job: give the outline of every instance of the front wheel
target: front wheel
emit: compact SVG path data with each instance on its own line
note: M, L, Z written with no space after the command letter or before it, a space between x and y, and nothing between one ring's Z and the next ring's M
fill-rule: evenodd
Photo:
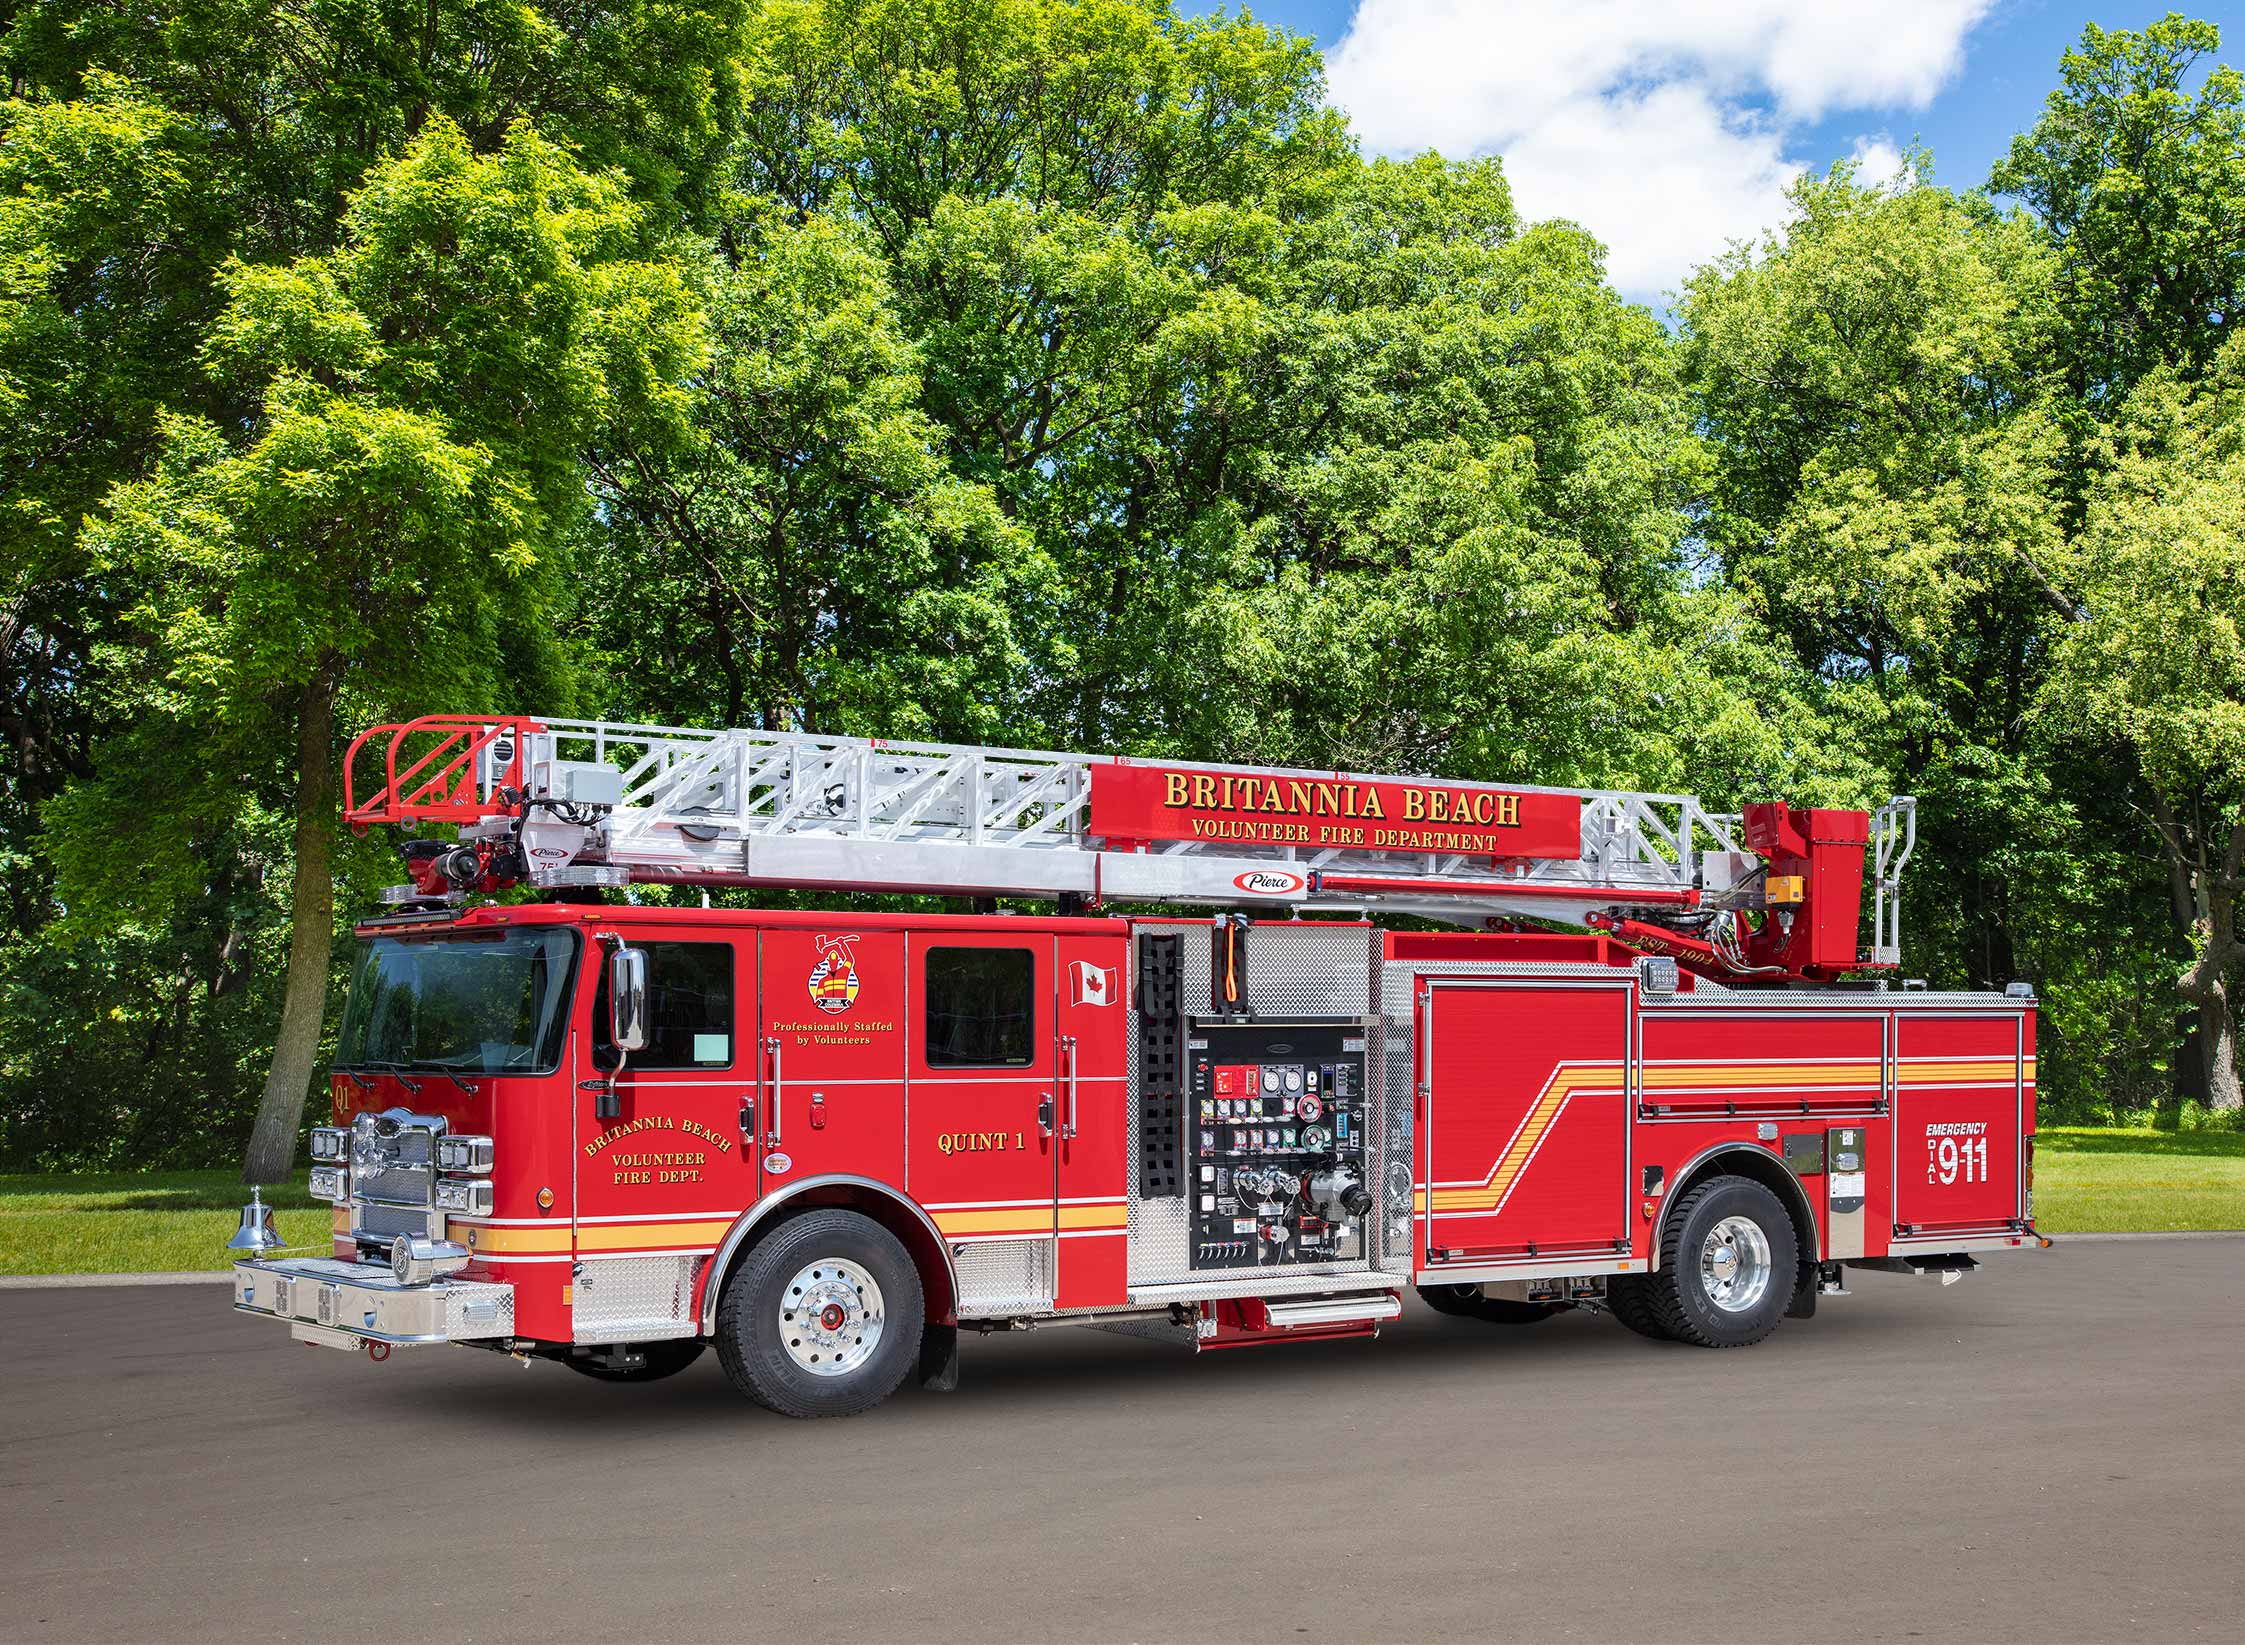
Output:
M794 1418L862 1413L894 1392L918 1360L925 1302L918 1272L902 1244L875 1221L849 1210L816 1210L787 1220L755 1245L727 1283L718 1311L716 1338L721 1364L735 1387L767 1408Z
M1797 1264L1797 1241L1790 1216L1770 1189L1746 1177L1717 1176L1691 1190L1673 1209L1662 1240L1660 1268L1646 1279L1648 1310L1665 1335L1700 1347L1742 1347L1762 1340L1778 1325L1790 1300Z

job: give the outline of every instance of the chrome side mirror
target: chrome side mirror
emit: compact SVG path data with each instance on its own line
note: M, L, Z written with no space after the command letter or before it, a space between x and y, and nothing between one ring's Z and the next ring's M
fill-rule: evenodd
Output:
M609 1039L620 1052L630 1053L644 1049L647 1043L647 967L645 951L621 945L610 953L608 962L609 1004Z

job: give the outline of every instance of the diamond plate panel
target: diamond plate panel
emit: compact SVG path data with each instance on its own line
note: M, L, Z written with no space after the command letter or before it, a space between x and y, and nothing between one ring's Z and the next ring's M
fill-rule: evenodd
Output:
M698 1335L698 1324L691 1311L693 1266L699 1259L688 1255L584 1259L573 1278L573 1341L585 1344L650 1341Z
M1025 1239L976 1242L955 1250L954 1261L960 1295L957 1311L962 1318L980 1318L1051 1309L1055 1295L1052 1240Z
M1266 921L1252 927L1248 937L1247 1000L1254 1015L1270 1017L1315 1016L1368 1016L1371 1012L1372 965L1364 926ZM1196 1000L1207 998L1205 978L1200 993L1187 995L1187 1012L1199 1012ZM1208 963L1205 942L1201 958L1204 974Z

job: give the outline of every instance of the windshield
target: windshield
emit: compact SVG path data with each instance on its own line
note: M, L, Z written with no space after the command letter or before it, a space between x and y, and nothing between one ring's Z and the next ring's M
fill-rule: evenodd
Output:
M336 1067L353 1069L410 1068L502 1073L543 1073L558 1065L577 938L568 930L517 928L488 936L417 939L378 937L363 941L356 962L337 1047Z

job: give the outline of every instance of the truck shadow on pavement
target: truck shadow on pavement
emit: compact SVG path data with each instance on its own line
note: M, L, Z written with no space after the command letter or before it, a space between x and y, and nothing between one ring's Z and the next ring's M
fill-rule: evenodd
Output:
M1587 1375L1657 1378L1667 1388L1694 1369L1713 1386L1735 1387L1741 1367L1766 1364L1774 1377L1799 1353L1850 1354L1874 1336L1900 1349L1893 1319L1798 1321L1746 1356L1639 1339L1607 1319L1585 1314L1522 1330L1444 1319L1415 1310L1376 1339L1310 1342L1196 1355L1187 1349L1078 1327L965 1338L959 1388L949 1394L930 1394L909 1386L858 1422L983 1420L991 1414L1098 1405L1122 1394L1178 1398L1235 1396L1260 1408L1279 1396L1330 1400L1377 1380L1384 1395L1407 1394L1413 1381L1447 1381L1459 1375L1511 1378L1521 1391L1554 1392ZM502 1361L465 1378L453 1362L442 1377L417 1377L366 1392L369 1405L394 1400L401 1417L443 1416L476 1425L540 1434L581 1424L589 1410L628 1415L651 1432L702 1433L726 1421L783 1429L828 1430L829 1423L794 1424L760 1408L732 1389L711 1351L685 1372L657 1384L608 1385L544 1363L522 1370Z

